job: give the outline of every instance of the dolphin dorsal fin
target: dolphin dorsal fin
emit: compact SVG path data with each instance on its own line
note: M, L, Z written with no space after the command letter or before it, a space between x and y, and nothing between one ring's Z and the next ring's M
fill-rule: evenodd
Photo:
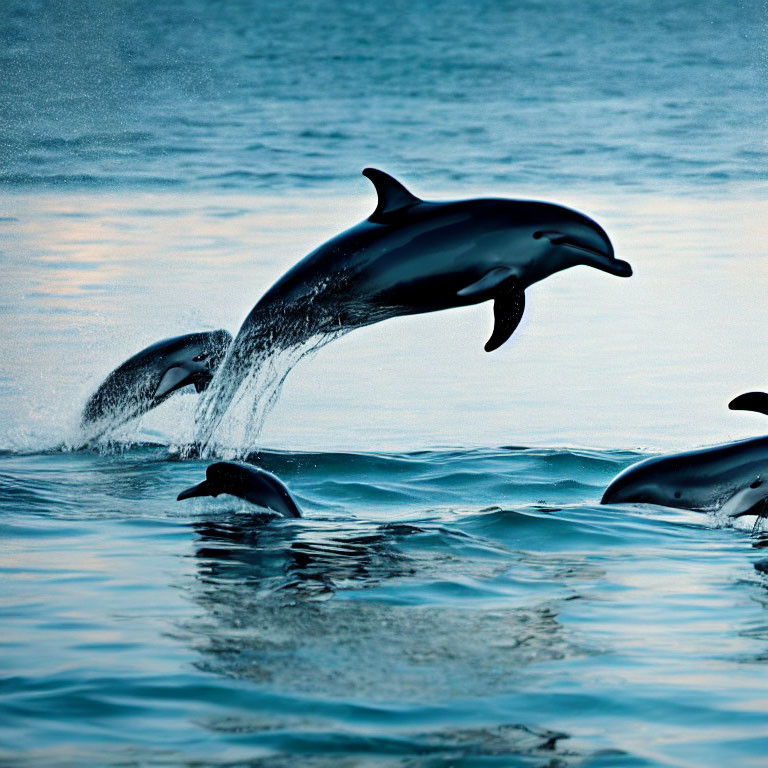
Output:
M388 174L375 168L365 168L362 173L374 184L378 197L377 207L368 219L374 223L385 223L391 215L422 202L422 200L411 193L398 181Z
M750 392L738 396L729 403L729 409L734 410L739 410L752 411L766 415L768 415L768 394L761 392Z

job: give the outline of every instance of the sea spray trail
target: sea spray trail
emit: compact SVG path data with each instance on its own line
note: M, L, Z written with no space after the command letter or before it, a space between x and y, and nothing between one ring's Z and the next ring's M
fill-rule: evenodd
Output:
M246 318L196 411L194 449L209 457L222 448L232 456L242 456L257 447L265 420L278 399L287 375L299 361L352 330L393 317L399 312L394 306L378 306L350 292L352 270L346 268L343 259L332 259L332 269L326 273L304 275L301 268L322 246L283 275L259 300Z
M270 348L262 347L244 359L236 350L230 352L201 399L195 414L194 437L188 449L204 457L220 455L232 458L243 457L259 448L259 442L264 424L278 400L286 378L295 365L341 335L342 331L334 334L319 334L303 343L288 347L276 346ZM245 368L245 374L236 372Z
M243 456L256 448L267 416L277 402L286 377L299 361L352 330L390 318L397 314L397 307L372 305L363 298L349 293L351 280L350 274L341 261L329 274L302 276L301 268L311 254L280 278L255 305L241 327L198 407L195 417L194 448L204 456L212 456L222 449L230 457Z

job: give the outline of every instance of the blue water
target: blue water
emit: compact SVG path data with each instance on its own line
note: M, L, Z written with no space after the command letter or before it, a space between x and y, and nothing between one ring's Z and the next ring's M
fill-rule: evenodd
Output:
M647 455L765 433L765 417L727 411L731 396L768 385L764 349L766 262L766 16L763 2L421 2L374 4L339 2L7 2L0 9L0 623L0 763L4 766L566 766L759 766L768 752L768 581L758 567L767 556L748 519L730 527L716 516L660 508L598 505L605 485L618 471ZM195 395L179 396L90 449L79 449L78 417L87 398L113 367L156 340L195 330L237 328L264 290L302 256L374 209L373 189L359 171L369 164L393 172L425 199L493 194L554 200L594 215L636 273L626 281L582 267L553 276L528 290L525 318L510 342L490 356L482 350L493 323L489 305L399 319L350 333L296 365L260 436L232 424L231 443L260 445L252 460L283 478L307 514L303 520L258 521L232 497L175 502L177 492L203 479L206 462L180 459L194 432Z
M508 448L398 453L266 452L258 461L290 483L308 518L258 524L239 501L175 503L175 491L201 479L204 463L170 461L165 448L147 446L109 457L85 452L2 456L3 626L3 765L278 765L290 762L317 765L620 765L763 764L765 746L766 590L751 564L759 556L745 531L718 528L696 513L598 507L601 489L616 471L639 457L636 453Z

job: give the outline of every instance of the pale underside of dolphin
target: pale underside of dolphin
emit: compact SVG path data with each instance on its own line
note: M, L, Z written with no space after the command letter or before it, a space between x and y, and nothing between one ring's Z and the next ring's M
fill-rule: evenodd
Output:
M716 511L731 518L755 514L759 519L768 515L768 437L759 437L716 446L648 459L631 466L618 475L609 485L602 498L602 504L643 503L706 512ZM733 410L747 410L768 414L768 395L756 391L736 397L728 406Z
M208 386L232 339L231 333L223 330L187 334L158 342L138 352L110 373L91 396L84 407L81 418L81 430L88 439L93 439L132 419L145 414L182 389L192 386L200 393Z
M245 320L197 413L198 439L205 446L237 394L238 387L269 353L297 347L311 339L329 337L394 317L442 310L494 300L495 326L485 348L489 352L502 345L516 329L525 309L525 288L556 272L582 263L624 278L633 273L627 262L616 259L608 236L596 222L576 211L550 203L494 199L430 202L419 199L388 174L370 167L363 172L373 183L379 196L376 208L369 218L320 246L281 277L264 295Z

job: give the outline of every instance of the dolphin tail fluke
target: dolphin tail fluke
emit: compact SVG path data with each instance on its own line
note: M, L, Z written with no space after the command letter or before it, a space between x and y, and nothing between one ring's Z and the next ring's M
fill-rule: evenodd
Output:
M484 347L486 352L494 351L506 342L515 331L523 316L525 305L525 294L517 278L513 277L507 280L501 285L500 290L495 296L494 305L494 329L492 335Z

